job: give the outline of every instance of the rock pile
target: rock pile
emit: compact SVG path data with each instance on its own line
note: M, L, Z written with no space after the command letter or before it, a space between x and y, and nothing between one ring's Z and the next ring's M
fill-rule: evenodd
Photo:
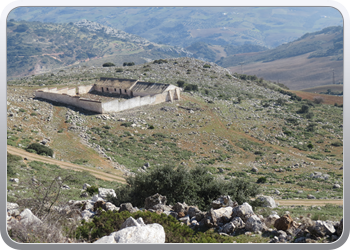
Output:
M172 206L166 205L167 201L166 197L157 193L145 199L145 206L140 210L146 210L160 214L163 213L174 217L182 224L194 229L202 227L211 228L218 232L219 234L227 236L232 236L243 233L248 234L256 233L257 234L267 233L273 237L269 243L298 243L316 242L325 237L330 237L333 241L338 239L342 233L343 225L342 220L339 222L318 220L314 221L307 217L298 223L288 214L279 217L275 211L265 218L261 215L255 214L251 205L246 202L240 205L236 202L231 200L229 196L222 196L212 202L210 211L202 211L196 206L190 206L185 203L178 202ZM165 243L165 238L164 228L158 224L151 224L145 225L141 217L137 221L131 217L125 221L120 230L98 240L93 243ZM94 195L90 200L76 201L69 201L66 207L61 208L55 207L53 208L62 213L68 214L78 220L84 219L88 221L102 211L128 211L132 213L139 211L138 207L133 207L132 203L124 203L117 207L110 202L104 200L110 195L116 198L114 190L99 188L99 195ZM41 223L41 221L31 213L29 209L26 209L20 213L18 205L14 203L7 203L7 225L9 229L13 223L21 223L34 222ZM262 196L263 201L268 201L270 207L275 206L273 199L270 197ZM85 189L89 184L84 184Z

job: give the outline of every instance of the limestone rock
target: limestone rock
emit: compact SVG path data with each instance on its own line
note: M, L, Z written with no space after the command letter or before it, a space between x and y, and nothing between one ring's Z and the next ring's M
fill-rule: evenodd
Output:
M136 212L139 210L135 208L134 208L131 203L124 203L120 205L120 207L119 212L126 211L132 212L130 213Z
M240 229L245 227L245 224L243 220L239 217L234 217L231 221L235 227L236 228Z
M92 243L99 243L97 244L104 243L116 243L115 238L115 233L110 234L112 235L106 236L105 236L94 242Z
M145 201L145 209L153 209L154 206L160 204L166 205L166 200L167 202L166 196L163 196L158 193L146 198Z
M121 229L134 226L145 226L145 224L142 218L143 217L139 217L136 221L134 218L130 217L128 219L124 221L121 227Z
M165 233L164 229L160 224L154 223L155 224L150 224L142 226L133 226L127 227L118 231L114 234L115 241L118 243L165 243Z
M231 200L230 196L226 195L224 196L222 196L217 199L213 201L212 201L211 205L213 209L218 209L218 208L230 206L233 207L238 205L237 203Z
M257 215L251 215L247 220L245 224L245 229L252 232L256 232L260 231L260 232L266 229L266 226L260 219Z
M269 196L260 196L256 199L259 199L262 203L262 205L263 207L276 208L277 206L273 198Z
M331 235L336 232L336 231L332 223L327 221L325 221L317 220L312 228L309 228L309 231L314 234L318 236L323 237L327 235Z
M27 208L23 210L20 215L21 219L20 220L21 223L26 224L37 223L41 224L43 222L33 214L30 209Z
M116 194L114 190L113 189L99 188L98 189L98 193L99 197L101 197L103 199L107 199L108 196L111 196L116 198Z
M252 207L246 202L241 205L233 208L232 215L234 217L239 217L245 222L250 216L254 215L254 213Z
M228 222L230 223L227 223L223 226L221 231L227 234L229 234L233 232L235 228L235 226L232 222Z
M199 208L195 206L191 206L188 208L188 212L187 212L190 218L194 217L198 214L202 212L198 209Z
M181 212L186 214L188 209L188 205L184 202L184 203L177 202L173 207L173 210L178 213L180 213Z
M13 203L7 202L7 214L11 216L15 216L20 214L19 211L19 205L17 203Z
M232 207L221 207L223 208L215 209L211 209L210 212L212 221L214 225L218 225L227 223L231 218L232 216Z

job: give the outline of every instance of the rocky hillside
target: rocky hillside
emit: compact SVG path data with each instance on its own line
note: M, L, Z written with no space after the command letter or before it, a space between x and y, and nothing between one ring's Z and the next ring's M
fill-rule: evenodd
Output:
M342 199L343 167L343 151L342 105L328 105L312 100L304 100L274 84L252 77L243 81L239 75L231 75L227 70L216 65L188 58L178 58L132 66L104 68L90 67L73 67L64 71L23 78L8 82L8 145L25 148L33 142L46 140L48 146L54 150L55 158L66 161L81 161L85 165L92 167L100 166L111 172L115 166L129 176L144 170L143 167L147 162L150 166L170 164L174 166L181 164L189 167L200 166L208 166L213 174L217 175L223 180L238 177L249 177L263 186L266 194L274 194L281 199L299 198ZM100 76L128 78L135 79L142 75L142 80L180 85L184 88L181 102L167 103L106 115L94 114L68 106L34 99L32 91L43 86L69 86L94 83Z
M323 104L322 98L304 99L278 85L253 76L233 74L218 65L190 58L174 58L152 61L144 64L120 67L87 67L75 66L52 72L10 80L7 84L7 145L28 150L30 144L38 143L52 149L52 157L57 160L79 164L87 169L95 169L126 178L151 173L164 167L175 169L205 169L207 175L217 183L234 183L237 178L258 187L262 195L278 200L292 200L302 204L289 207L280 207L279 214L281 218L289 211L299 215L292 227L301 229L284 233L265 229L266 221L259 216L277 218L270 210L254 210L251 218L239 218L246 224L236 232L233 227L240 216L227 216L228 221L217 214L216 207L209 211L186 210L178 219L185 224L200 225L201 220L195 220L188 214L194 211L196 216L207 216L203 223L215 232L225 233L216 239L224 243L226 239L218 239L237 233L237 238L229 238L229 242L270 242L269 235L273 237L272 242L289 242L297 237L302 242L328 242L336 239L339 235L336 230L342 217L342 206L304 207L302 201L308 199L315 201L334 201L343 199L343 106L336 104ZM70 200L79 200L79 212L64 210L66 214L93 217L103 211L91 207L97 201L81 203L100 187L121 191L126 187L121 184L94 179L86 172L65 172L57 166L26 159L22 163L22 157L10 160L8 155L8 200L14 203L20 203L21 210L16 212L12 219L15 224L31 214L27 211L20 217L15 217L28 208L33 210L40 201L42 210L32 212L41 220L45 220L45 200L31 198L44 193L46 185L62 190L62 199L58 202L64 206ZM175 84L183 88L180 101L143 107L112 114L96 114L59 103L53 103L34 98L34 90L43 87L59 87L92 84L102 76L135 79L140 78L145 81ZM82 238L88 239L84 232L90 231L94 224L87 224L81 228ZM78 224L70 224L71 220L55 226L77 229ZM90 188L82 192L81 187L88 178L92 182ZM221 210L238 211L245 204L237 204L239 208L232 206ZM59 234L55 235L57 242L70 241ZM55 195L49 195L48 204L56 204ZM268 232L268 239L264 233L255 238L250 237L256 232ZM305 217L311 212L312 216L305 222L301 221L301 216ZM179 212L163 206L160 212L169 211ZM22 229L14 237L26 235ZM205 235L197 241L208 240ZM192 200L190 206L197 206L196 202ZM36 241L32 237L22 241ZM287 216L286 222L292 220ZM159 221L168 220L161 217ZM330 224L325 220L333 220Z
M34 75L45 72L51 72L52 70L66 68L64 67L78 64L100 66L107 60L117 65L121 65L125 62L143 63L150 60L164 57L185 56L193 55L181 48L177 47L156 44L138 36L126 33L126 32L86 20L82 20L75 23L56 24L50 23L15 21L9 21L7 24L7 59L8 65L7 72L9 78L30 75Z

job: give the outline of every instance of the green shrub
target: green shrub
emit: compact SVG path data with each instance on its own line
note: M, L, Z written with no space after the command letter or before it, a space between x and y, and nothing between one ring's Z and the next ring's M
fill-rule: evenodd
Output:
M309 106L307 105L302 105L301 109L297 111L297 113L304 114L309 112Z
M118 68L117 67L116 72L123 72L123 69L122 68Z
M208 64L205 64L204 63L203 68L209 68L212 67Z
M133 62L125 62L124 61L123 66L132 66L136 64Z
M339 141L331 143L332 146L338 147L343 146L343 143Z
M106 62L108 63L105 63L101 66L106 67L112 67L116 65L110 62Z
M189 91L187 92L192 91L198 91L198 85L192 84L187 84L184 89L184 91Z
M166 196L169 204L174 204L179 201L184 202L190 205L197 205L201 210L210 204L212 200L223 194L227 194L239 203L242 203L249 200L251 196L255 196L259 191L258 186L247 178L237 178L222 182L218 180L208 173L208 168L201 166L196 167L192 169L188 169L184 166L174 167L168 165L163 167L158 166L151 169L145 173L137 173L135 177L131 177L127 178L128 185L116 189L117 199L112 202L118 206L122 203L127 202L131 202L134 206L143 207L145 198L154 194L158 193Z
M179 80L178 79L177 84L179 87L183 87L185 83L185 81L181 80Z
M90 186L92 187L87 187L86 191L88 192L90 196L91 196L98 193L98 187L96 186Z
M36 154L50 156L52 157L53 155L53 150L50 148L39 143L31 143L26 149L26 151L31 152L33 152L33 150Z
M260 177L259 179L258 177L257 183L266 183L267 179L266 177Z
M168 63L168 61L164 59L157 59L159 60L155 60L154 59L153 64L157 64Z
M127 127L131 127L132 123L133 122L124 122L126 123L122 123L121 126Z

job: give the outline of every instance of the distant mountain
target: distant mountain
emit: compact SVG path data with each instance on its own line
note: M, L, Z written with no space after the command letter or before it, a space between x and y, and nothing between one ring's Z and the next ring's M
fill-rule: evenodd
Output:
M17 22L12 20L7 23L7 72L9 78L20 76L31 75L54 70L77 64L93 66L102 66L103 63L110 62L120 66L125 62L143 63L153 59L184 56L192 56L192 53L188 52L182 48L173 46L156 44L138 36L93 22L84 20L74 23L56 24L52 23L30 22L23 21Z
M334 83L343 83L343 28L339 26L335 27L329 27L317 32L311 33L307 33L295 41L278 46L277 48L260 52L248 53L242 53L222 58L215 63L230 69L234 72L254 75L269 80L281 82L292 89L301 89L330 84L333 84L333 71L334 73Z
M8 19L57 23L75 22L86 19L142 37L153 42L183 47L187 47L196 42L202 42L207 44L224 46L228 45L239 46L250 44L274 48L286 42L290 42L300 37L307 32L314 32L329 26L343 25L342 15L335 8L327 7L20 7L13 10L9 15Z

